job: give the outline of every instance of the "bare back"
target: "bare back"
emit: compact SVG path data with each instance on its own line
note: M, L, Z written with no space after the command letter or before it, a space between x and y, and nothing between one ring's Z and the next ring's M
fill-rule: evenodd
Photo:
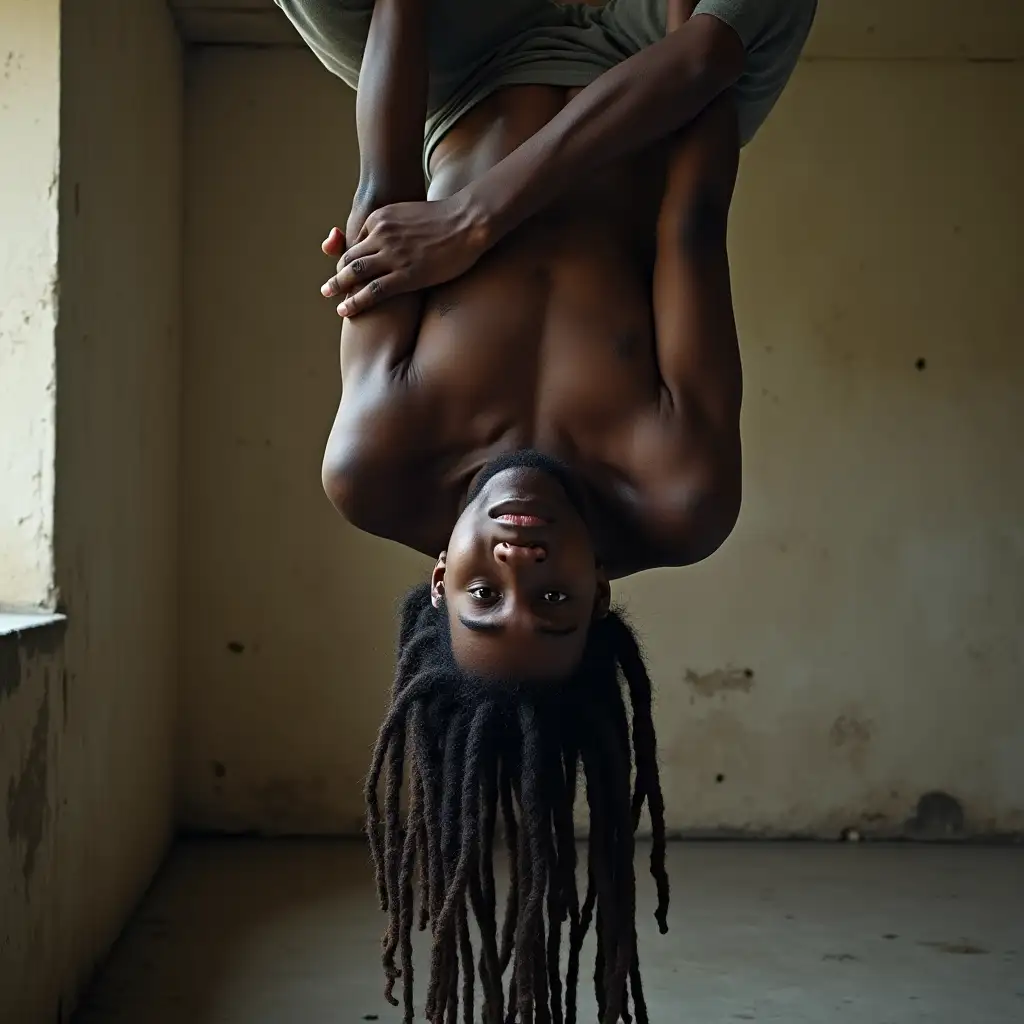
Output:
M354 418L360 420L359 433L375 450L365 455L374 464L373 489L408 515L381 514L357 525L433 556L443 548L473 475L496 454L520 448L535 448L569 461L600 497L605 511L598 547L622 552L623 572L667 562L658 537L678 474L692 441L679 417L670 412L657 351L652 293L656 258L656 236L671 146L666 143L597 173L568 196L503 239L469 273L426 294L414 349L368 420L365 392L347 404L344 395L335 428L351 432ZM542 85L504 88L475 108L445 137L433 156L430 200L453 194L533 134L565 104L574 92Z

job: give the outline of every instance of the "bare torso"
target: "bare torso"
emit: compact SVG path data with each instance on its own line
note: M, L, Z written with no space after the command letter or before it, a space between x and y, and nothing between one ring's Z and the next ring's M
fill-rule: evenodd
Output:
M665 416L665 392L656 356L652 291L657 217L664 190L667 144L610 167L579 184L572 194L507 236L462 277L427 294L416 346L403 375L404 383L381 405L373 433L374 490L390 498L390 511L357 525L433 556L444 547L473 475L495 455L519 448L536 448L571 463L595 496L602 512L595 525L597 546L621 574L668 561L657 549L662 486L670 491L673 469L686 446L677 418ZM472 110L445 138L434 154L429 199L440 199L458 190L537 131L574 93L542 85L502 89Z

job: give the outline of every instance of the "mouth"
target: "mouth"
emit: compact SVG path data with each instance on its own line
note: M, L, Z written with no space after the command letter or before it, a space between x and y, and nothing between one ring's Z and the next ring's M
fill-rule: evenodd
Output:
M488 516L497 521L512 526L524 528L533 528L551 525L553 521L543 500L535 498L520 498L503 501L491 507L488 511Z
M520 527L535 527L547 525L547 520L535 515L505 514L500 516L496 517L496 521L510 525Z

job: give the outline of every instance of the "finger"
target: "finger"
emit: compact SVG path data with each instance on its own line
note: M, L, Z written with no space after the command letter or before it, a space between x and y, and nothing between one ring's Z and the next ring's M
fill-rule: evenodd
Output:
M356 293L350 296L338 306L338 314L343 317L351 317L367 311L386 299L403 291L401 274L391 273L382 277L373 279Z
M322 251L327 255L337 258L344 252L345 246L345 236L338 227L333 227L322 244Z
M384 276L388 269L381 255L377 254L366 257L359 257L353 260L325 284L321 290L326 297L346 295L355 291L362 285L366 285L375 278Z
M364 242L352 246L343 253L337 264L337 274L327 281L321 288L321 293L327 297L342 295L359 283L358 279L349 285L348 289L339 286L337 282L349 266L361 260L365 261L367 257L377 255L377 248L375 244L368 242Z

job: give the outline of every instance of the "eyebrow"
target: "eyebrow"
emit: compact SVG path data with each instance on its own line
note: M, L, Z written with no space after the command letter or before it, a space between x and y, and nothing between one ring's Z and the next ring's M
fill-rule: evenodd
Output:
M474 632L492 634L502 633L506 627L502 624L476 620L459 615L459 622L466 628ZM540 634L554 636L566 636L576 632L579 628L576 624L565 627L554 627L542 625L537 625L534 631Z

